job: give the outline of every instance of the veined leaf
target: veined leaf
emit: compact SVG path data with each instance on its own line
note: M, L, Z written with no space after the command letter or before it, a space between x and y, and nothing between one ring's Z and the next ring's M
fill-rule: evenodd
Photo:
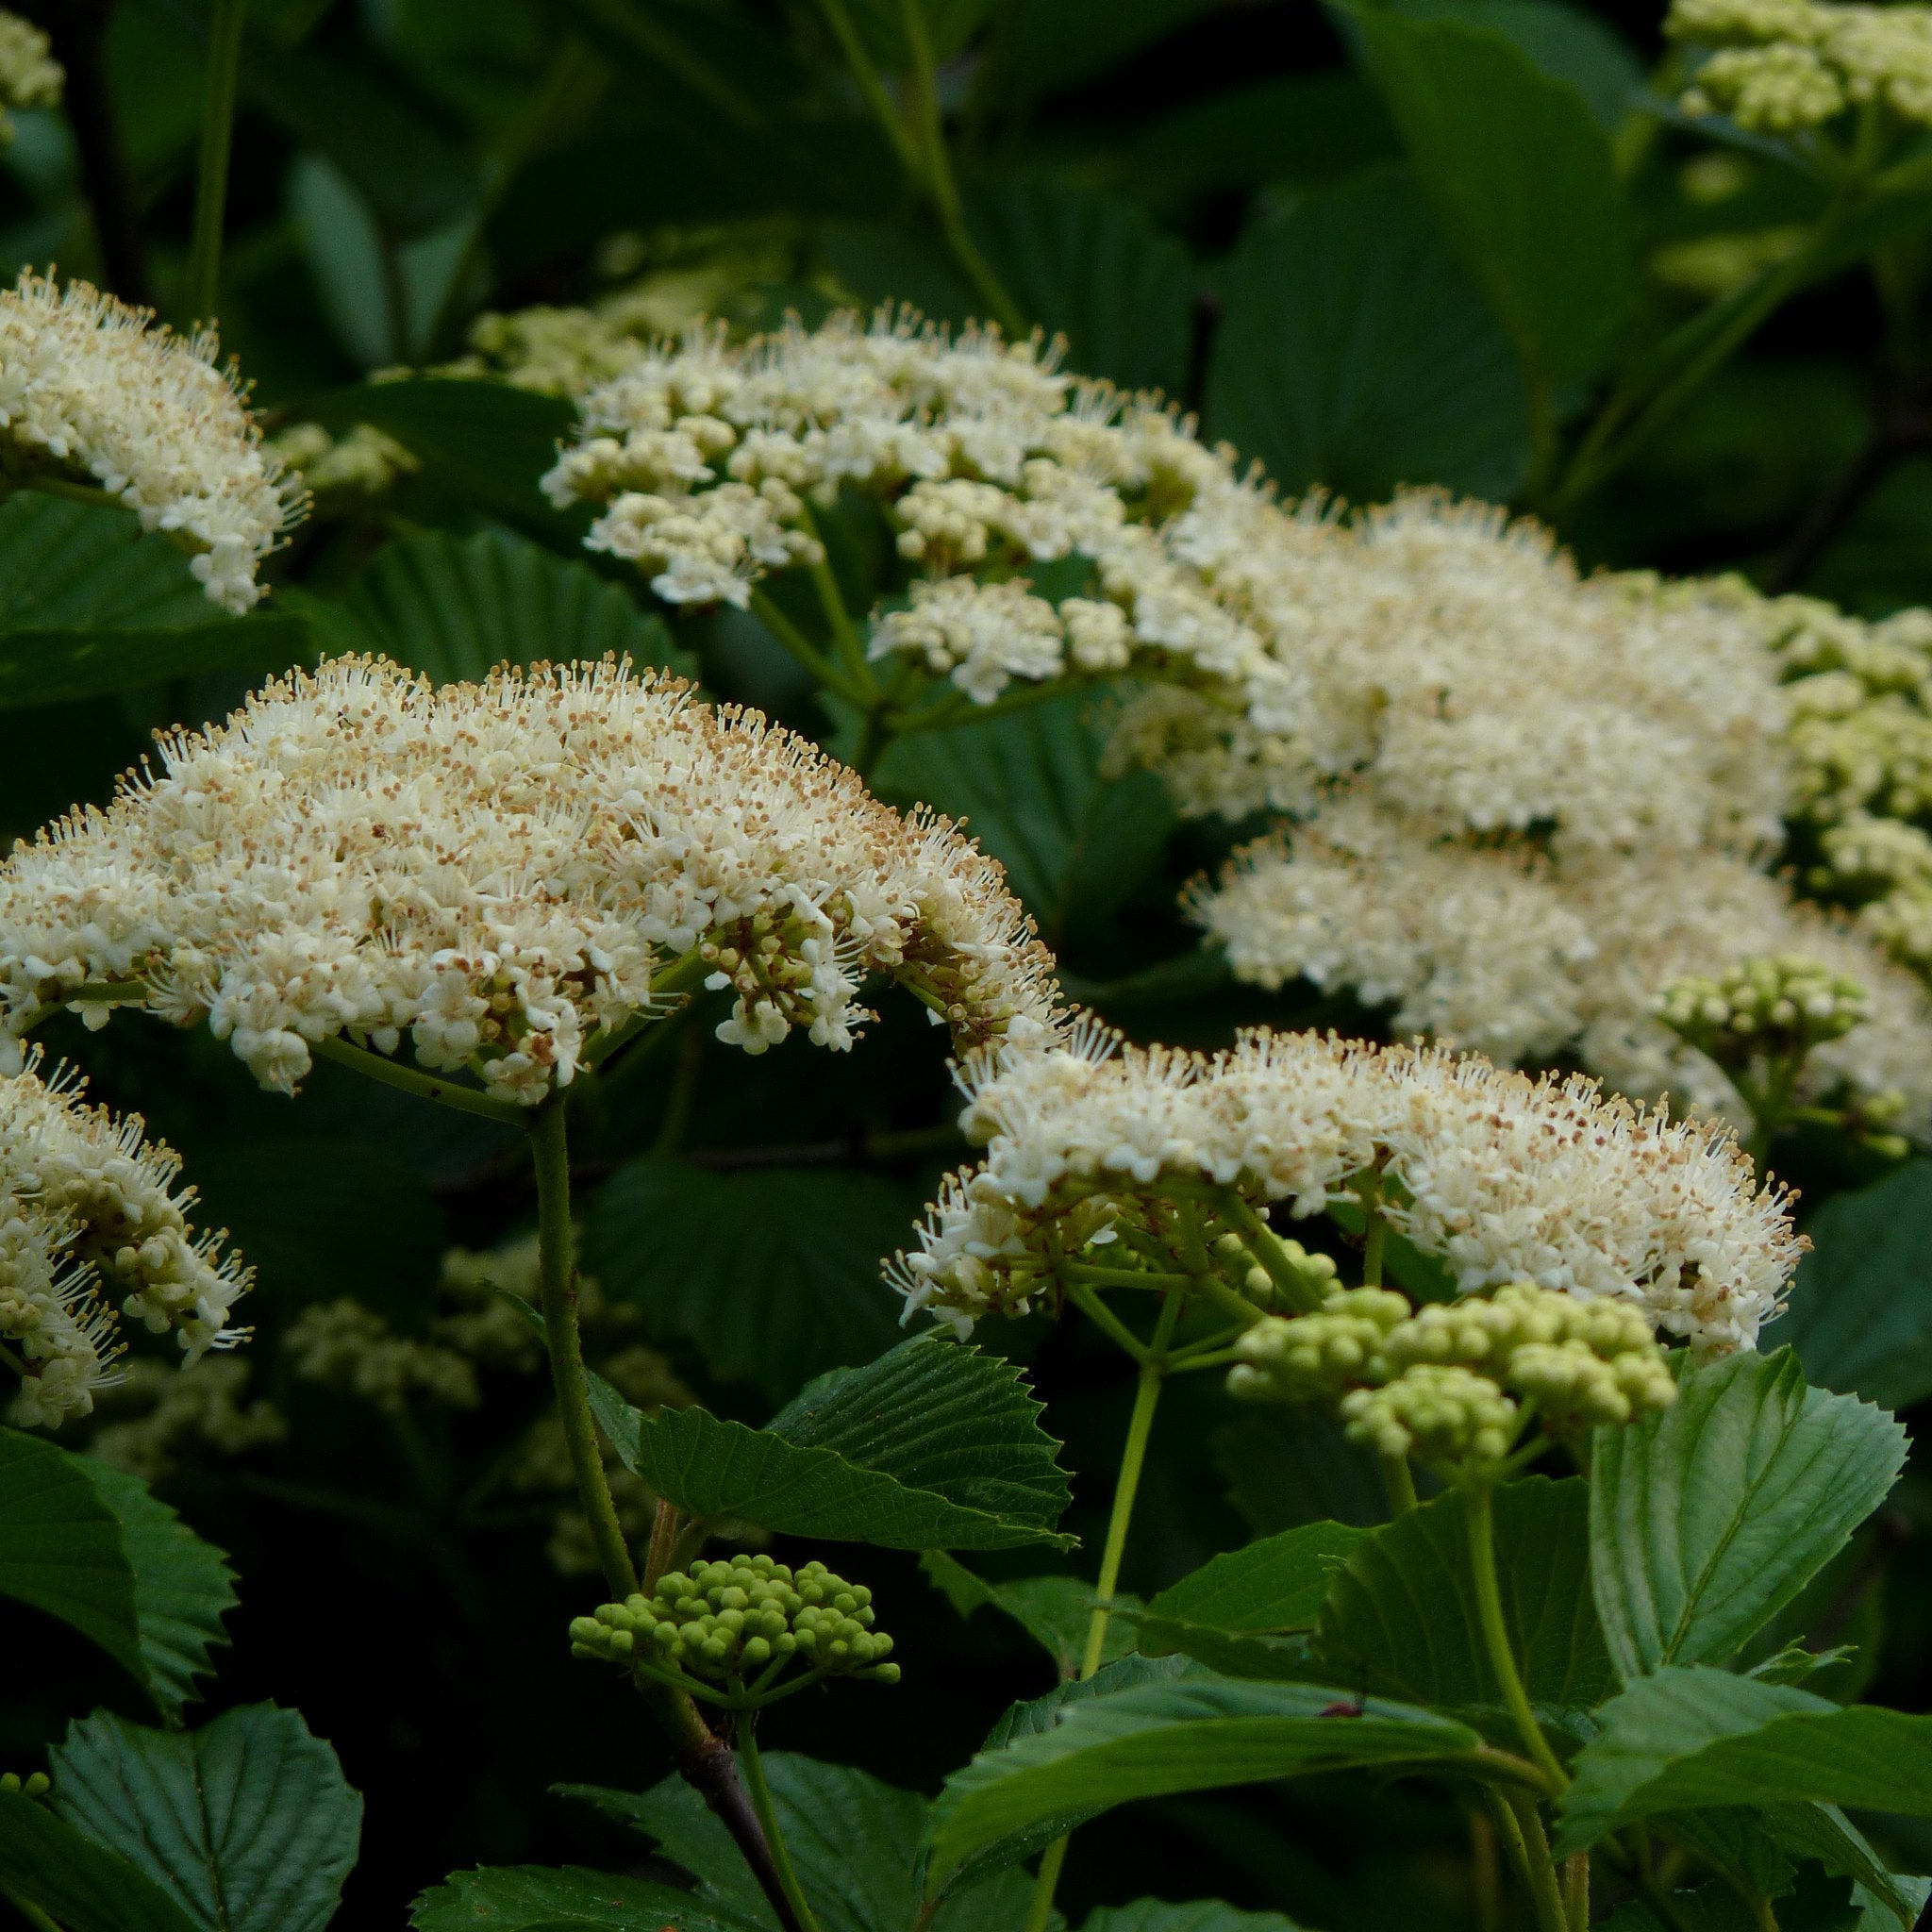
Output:
M456 1874L414 1901L409 1922L414 1932L659 1932L659 1927L683 1932L765 1932L762 1924L695 1902L690 1894L660 1884L575 1867L511 1866L480 1868Z
M1050 1729L982 1754L948 1779L935 1804L927 1882L929 1893L974 1854L1049 1820L1060 1828L1130 1800L1352 1767L1470 1760L1481 1744L1475 1732L1454 1721L1405 1705L1365 1700L1358 1715L1332 1714L1336 1693L1328 1687L1190 1677L1067 1704Z
M163 1889L203 1932L321 1932L334 1915L358 1847L363 1801L346 1783L331 1747L312 1736L298 1712L259 1704L229 1711L193 1733L151 1731L104 1712L75 1724L50 1757L56 1811L93 1840L113 1849Z
M900 739L879 764L878 787L917 798L967 824L967 828L1006 868L1008 879L1054 945L1105 923L1159 861L1176 821L1158 779L1147 772L1110 781L1100 771L1108 733L1092 715L1107 701L1091 693L1074 692L999 718Z
M162 534L143 534L133 510L81 503L25 488L0 504L0 632L155 628L194 625L216 616L183 553Z
M1528 405L1516 351L1455 254L1409 170L1391 165L1304 194L1284 216L1252 230L1221 275L1224 311L1208 361L1208 431L1236 444L1245 458L1259 458L1286 492L1323 485L1357 501L1381 500L1401 484L1433 483L1501 500L1520 487L1528 464Z
M1291 1529L1221 1555L1155 1597L1141 1613L1123 1613L1138 1631L1141 1650L1150 1655L1183 1653L1233 1676L1290 1678L1308 1675L1308 1645L1303 1633L1312 1630L1338 1570L1363 1539L1364 1531L1338 1523L1319 1523Z
M1854 1398L1808 1387L1790 1350L1769 1356L1744 1354L1688 1369L1675 1405L1626 1428L1603 1430L1595 1439L1591 1486L1591 1583L1609 1653L1625 1679L1667 1664L1722 1663L1801 1590L1888 1493L1905 1458L1906 1435L1890 1414Z
M1502 32L1457 18L1424 20L1358 4L1350 8L1365 42L1369 65L1425 191L1432 196L1452 242L1528 368L1549 381L1586 376L1599 368L1617 337L1630 297L1631 269L1628 211L1607 136L1574 86L1548 77Z
M1925 1258L1932 1250L1932 1159L1913 1160L1874 1186L1828 1200L1806 1229L1814 1244L1801 1261L1787 1313L1771 1331L1774 1341L1791 1345L1812 1383L1898 1409L1932 1393L1932 1271Z
M0 1430L0 1592L47 1611L81 1631L131 1673L171 1721L196 1693L192 1680L208 1669L209 1645L226 1641L220 1620L236 1604L231 1575L221 1553L200 1540L136 1477L19 1431Z
M381 653L441 682L479 679L501 663L595 661L609 654L691 675L692 660L675 648L660 618L643 612L623 590L580 561L566 559L508 531L492 529L462 539L432 531L389 543L362 569L341 602L341 618L358 632L362 648Z
M585 1265L611 1294L638 1305L654 1338L691 1340L719 1378L753 1380L773 1401L837 1363L873 1359L900 1333L895 1304L878 1281L878 1258L903 1241L920 1203L908 1188L875 1175L840 1170L768 1169L734 1175L711 1174L675 1160L645 1158L623 1166L590 1200L585 1227Z
M1464 1495L1454 1489L1362 1538L1336 1575L1322 1615L1322 1642L1332 1662L1357 1661L1378 1689L1437 1707L1464 1707L1500 1705L1502 1694L1481 1641L1468 1548ZM1590 1487L1581 1479L1528 1478L1500 1486L1492 1500L1505 1622L1530 1697L1541 1704L1588 1708L1614 1686L1614 1674L1590 1597Z
M1864 1706L1840 1707L1796 1688L1771 1685L1707 1667L1668 1667L1633 1682L1600 1712L1601 1733L1574 1758L1574 1780L1565 1796L1558 1853L1579 1850L1624 1822L1665 1813L1724 1806L1845 1805L1914 1816L1932 1816L1932 1719Z
M247 668L265 673L292 665L311 644L309 626L299 612L287 610L238 618L211 616L204 624L151 629L22 630L0 632L0 709L37 708L137 690L209 672Z
M56 1817L44 1805L19 1792L0 1792L0 1894L38 1907L69 1932L200 1932L165 1891L118 1854Z
M1086 1579L1070 1574L1051 1574L993 1583L985 1580L941 1550L929 1550L922 1556L920 1568L964 1619L983 1607L993 1607L1019 1624L1052 1658L1062 1681L1073 1678L1083 1656L1094 1601L1094 1586ZM1130 1592L1117 1592L1104 1641L1103 1662L1111 1662L1136 1650L1136 1625L1143 1604Z
M1014 1366L936 1336L921 1336L863 1369L836 1372L811 1385L765 1431L721 1420L697 1407L644 1417L607 1389L593 1391L599 1421L623 1458L656 1492L698 1518L734 1518L776 1531L910 1549L1013 1547L1037 1542L1073 1543L1052 1528L1068 1504L1067 1479L1054 1459L1058 1444L1038 1426L1039 1407Z

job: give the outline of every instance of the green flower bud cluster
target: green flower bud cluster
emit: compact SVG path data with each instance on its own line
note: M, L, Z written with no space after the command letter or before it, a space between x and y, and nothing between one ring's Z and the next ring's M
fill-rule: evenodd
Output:
M1654 1001L1654 1013L1683 1039L1726 1068L1740 1067L1760 1057L1798 1058L1813 1046L1843 1036L1869 1015L1869 994L1861 984L1802 955L1779 955L1747 959L1716 979L1692 974L1672 982Z
M1393 1291L1367 1288L1331 1292L1320 1312L1297 1317L1268 1317L1246 1330L1234 1346L1240 1358L1229 1372L1228 1392L1243 1398L1285 1402L1331 1399L1358 1385L1385 1381L1388 1372L1385 1351L1389 1336L1411 1314L1407 1299Z
M1641 1412L1669 1407L1676 1399L1676 1385L1660 1348L1652 1341L1648 1349L1628 1351L1607 1359L1581 1340L1529 1343L1519 1348L1510 1360L1507 1378L1509 1388L1535 1400L1541 1419L1554 1430L1569 1432L1600 1425L1622 1425Z
M1289 1293L1257 1259L1243 1235L1230 1231L1220 1236L1213 1248L1230 1285L1257 1306L1266 1308L1281 1306ZM1340 1291L1334 1258L1319 1252L1312 1253L1292 1238L1274 1237L1277 1264L1296 1279L1307 1293L1324 1302Z
M569 1625L574 1656L623 1663L634 1660L738 1689L747 1677L772 1678L791 1662L819 1674L856 1675L889 1684L899 1681L899 1665L885 1660L893 1646L891 1637L875 1629L869 1588L848 1583L816 1560L794 1570L762 1554L695 1562L689 1573L668 1572L649 1594L634 1593L621 1603L607 1603Z
M1460 1465L1502 1460L1512 1448L1521 1420L1519 1407L1491 1381L1463 1367L1423 1363L1411 1368L1382 1388L1355 1390L1341 1399L1341 1411L1347 1439L1381 1456L1399 1459L1412 1455L1425 1461Z
M28 1774L24 1778L17 1773L0 1774L0 1794L24 1794L30 1798L40 1798L51 1789L51 1781L46 1774L37 1772Z

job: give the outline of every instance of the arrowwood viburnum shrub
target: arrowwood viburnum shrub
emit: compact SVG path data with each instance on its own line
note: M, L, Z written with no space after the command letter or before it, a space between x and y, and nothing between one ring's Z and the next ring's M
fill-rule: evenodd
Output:
M205 1020L267 1087L292 1092L318 1049L343 1039L437 1071L468 1070L492 1093L531 1108L699 981L738 994L718 1038L758 1055L800 1026L820 1045L844 1048L868 1016L858 996L869 972L908 985L963 1043L1048 1032L1058 1022L1051 961L995 866L941 819L899 816L816 747L752 714L698 704L681 682L613 664L497 674L482 685L434 686L391 663L351 658L270 683L224 725L162 741L159 770L129 776L110 807L75 811L0 866L0 1015L13 1037L66 1001L101 1024L116 1005L137 1005L183 1025Z

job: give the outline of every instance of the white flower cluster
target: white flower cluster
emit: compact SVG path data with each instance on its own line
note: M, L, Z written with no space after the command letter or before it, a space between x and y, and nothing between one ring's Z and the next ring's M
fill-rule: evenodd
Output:
M886 613L877 624L868 655L875 660L902 653L918 656L934 675L948 676L978 704L991 704L1014 678L1043 682L1058 675L1069 666L1095 675L1127 668L1132 653L1125 615L1114 604L1069 597L1058 608L1015 579L983 584L966 575L914 582L908 608Z
M1379 1166L1391 1183L1380 1212L1423 1251L1441 1257L1465 1292L1520 1280L1583 1299L1622 1298L1663 1330L1710 1351L1748 1346L1775 1309L1800 1252L1782 1191L1761 1188L1727 1129L1643 1111L1581 1077L1536 1080L1440 1051L1256 1031L1213 1058L1159 1048L1117 1050L1111 1037L1088 1029L1060 1046L981 1053L964 1062L965 1132L987 1148L980 1165L952 1176L909 1252L887 1271L908 1310L926 1309L963 1331L981 1314L1022 1310L1050 1287L1061 1259L1133 1248L1151 1205L1191 1187L1230 1191L1253 1208L1283 1201L1297 1217L1323 1211L1350 1178Z
M264 595L257 569L305 509L304 494L264 446L232 367L222 367L212 333L184 337L155 324L152 312L129 308L81 281L65 286L24 271L13 289L0 291L0 432L7 468L29 480L36 466L92 480L138 512L144 529L168 532L192 551L192 566L210 600L232 613L246 612Z
M320 424L305 421L278 432L266 445L271 456L291 471L316 498L340 502L368 499L385 493L402 476L420 470L420 460L394 438L370 425L354 425L339 437Z
M1932 8L1922 5L1835 4L1835 0L1674 0L1664 28L1669 37L1714 50L1699 67L1680 104L1688 113L1724 115L1748 132L1783 138L1819 128L1852 108L1881 104L1907 123L1932 126Z
M0 103L6 107L23 108L55 105L60 99L65 81L65 71L52 56L50 40L43 30L10 10L0 9ZM0 142L11 142L17 130L9 116L0 110Z
M83 1105L80 1080L61 1074L42 1079L37 1056L16 1074L0 1080L0 1335L23 1358L27 1372L12 1412L24 1424L51 1425L92 1408L92 1391L114 1379L119 1326L100 1291L123 1295L122 1311L158 1334L175 1329L189 1361L242 1339L226 1322L251 1274L223 1249L225 1232L197 1235L187 1221L195 1195L175 1186L180 1160L165 1144L146 1141L142 1120Z
M78 987L112 982L136 1003L184 1024L205 1019L267 1087L291 1092L308 1070L314 1043L341 1034L391 1055L406 1038L423 1067L473 1070L493 1091L531 1106L574 1076L591 1040L664 1007L658 981L676 958L739 996L718 1037L758 1054L801 1026L818 1044L843 1049L867 1015L857 998L869 971L908 985L963 1043L1044 1032L1057 1023L1052 962L995 864L942 820L896 814L816 747L752 713L700 705L677 680L605 664L495 673L482 684L436 686L384 660L349 658L268 683L223 725L161 741L161 773L128 776L110 808L77 809L0 865L0 1025L15 1036Z

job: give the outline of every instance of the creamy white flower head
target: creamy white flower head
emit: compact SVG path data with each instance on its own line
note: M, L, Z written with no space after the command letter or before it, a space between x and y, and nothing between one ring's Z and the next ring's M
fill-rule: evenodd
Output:
M1847 922L1793 898L1786 883L1723 851L1675 855L1665 863L1647 854L1601 853L1554 864L1508 850L1438 840L1355 799L1304 828L1269 837L1239 852L1212 891L1196 889L1191 908L1241 976L1273 989L1300 976L1391 1008L1391 1025L1521 1062L1574 1056L1622 1091L1654 1099L1668 1094L1741 1121L1749 1117L1729 1075L1670 1031L1655 1014L1657 994L1683 974L1719 973L1753 956L1804 952L1871 991L1870 1015L1842 1038L1814 1048L1803 1075L1808 1096L1866 1101L1903 1093L1905 1130L1922 1138L1932 1132L1932 997Z
M305 494L265 448L233 369L220 365L213 333L181 336L82 281L65 286L24 271L13 289L0 291L0 430L29 470L39 464L62 476L90 478L139 513L143 528L170 533L192 552L192 568L210 600L238 614L251 608L264 593L257 569L304 510Z
M1464 1292L1524 1280L1588 1301L1607 1297L1640 1307L1655 1325L1707 1351L1748 1347L1777 1307L1800 1252L1782 1190L1762 1188L1726 1128L1641 1110L1582 1077L1534 1079L1437 1049L1391 1047L1262 1030L1211 1058L1160 1048L1110 1051L1108 1037L1077 1033L1062 1046L983 1052L964 1062L965 1130L987 1148L979 1166L952 1177L910 1252L887 1271L908 1304L960 1325L985 1313L1021 1308L1051 1286L1058 1257L1138 1243L1184 1190L1208 1184L1259 1209L1277 1201L1301 1217L1322 1210L1351 1177L1378 1165L1390 1185L1380 1212L1421 1249L1442 1259Z
M1058 1023L1052 962L995 864L941 819L896 814L818 748L749 711L703 706L681 682L616 664L497 672L480 685L436 685L383 660L343 658L269 683L224 725L162 741L159 771L126 777L110 808L73 813L0 866L0 1021L15 1035L83 983L121 982L134 1003L186 1024L204 1018L268 1087L292 1091L319 1041L340 1034L436 1069L470 1069L498 1093L530 1105L574 1077L593 1041L663 1008L666 969L739 994L720 1037L755 1054L803 1027L817 1044L844 1048L867 1014L858 997L869 972L900 980L948 1024L960 1043L1049 1033Z
M93 1391L115 1379L114 1360L122 1351L116 1320L101 1293L123 1297L120 1310L158 1333L175 1330L189 1361L242 1339L227 1318L252 1276L223 1246L226 1233L197 1234L189 1224L194 1191L176 1186L180 1158L163 1143L146 1141L142 1119L83 1105L81 1081L63 1071L42 1079L36 1053L17 1074L0 1079L0 1333L24 1359L28 1371L11 1412L24 1423L54 1425L67 1415L90 1412Z
M0 102L7 107L23 108L55 105L61 98L66 72L52 56L50 39L42 29L9 10L0 8ZM11 142L17 130L9 116L0 111L0 142Z

